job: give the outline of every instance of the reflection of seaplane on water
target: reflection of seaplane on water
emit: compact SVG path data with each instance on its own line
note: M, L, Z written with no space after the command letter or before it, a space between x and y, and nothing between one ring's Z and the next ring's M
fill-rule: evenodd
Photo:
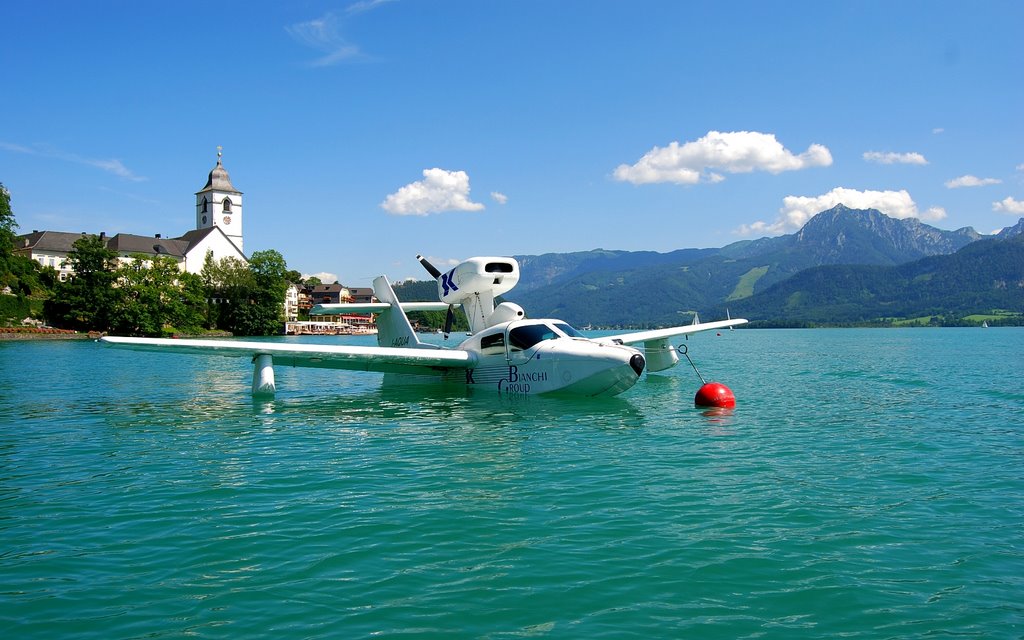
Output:
M104 337L100 341L110 346L140 350L231 356L251 358L254 364L252 391L256 396L275 393L273 365L429 375L462 383L472 388L489 388L504 394L528 395L558 392L588 396L616 395L632 387L645 370L658 373L679 363L678 349L669 342L675 337L747 323L745 319L732 319L589 339L562 320L527 319L521 306L506 301L495 305L495 298L510 291L520 279L519 265L514 259L502 257L472 257L444 274L420 256L420 261L437 281L440 302L399 302L385 275L373 280L377 303L350 303L317 305L310 315L377 312L378 347L227 340ZM406 311L448 310L445 333L449 333L455 306L461 306L469 321L471 335L455 348L421 342L409 323ZM629 346L643 344L642 350Z

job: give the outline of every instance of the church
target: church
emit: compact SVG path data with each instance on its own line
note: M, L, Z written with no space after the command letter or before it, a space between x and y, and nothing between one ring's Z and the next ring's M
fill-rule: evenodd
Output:
M132 255L169 256L176 260L181 270L196 274L202 271L208 252L218 261L229 257L248 263L243 248L243 216L242 193L233 186L228 173L222 163L222 154L218 148L217 164L210 172L205 186L196 193L195 228L177 237L164 237L158 233L152 236L144 236L121 233L109 236L103 231L98 236L105 241L107 248L117 253L119 260L130 260ZM35 231L31 233L17 236L15 243L15 253L29 257L44 266L54 267L63 282L74 273L67 258L75 241L89 234L57 231Z

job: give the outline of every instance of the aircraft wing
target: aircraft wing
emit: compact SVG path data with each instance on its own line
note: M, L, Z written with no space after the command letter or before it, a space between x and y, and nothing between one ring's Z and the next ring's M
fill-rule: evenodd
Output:
M727 320L694 324L653 330L607 336L594 339L595 342L604 343L626 344L627 345L642 342L654 342L678 336L682 336L705 331L727 328L748 323L747 319L729 319Z
M230 340L138 338L106 336L99 340L106 346L143 351L236 357L255 359L262 355L271 355L275 366L304 367L398 373L429 374L451 369L466 369L475 366L476 357L466 351L443 349L394 348L390 347Z
M609 336L595 339L596 342L610 344L623 344L630 345L642 342L646 359L646 363L648 372L659 372L675 366L679 361L677 353L677 348L670 343L670 338L706 331L726 328L744 324L749 321L743 319L727 319L727 320L695 324Z

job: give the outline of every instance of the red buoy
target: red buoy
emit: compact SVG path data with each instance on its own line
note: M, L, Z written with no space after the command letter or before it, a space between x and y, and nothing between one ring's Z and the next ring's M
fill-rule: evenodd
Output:
M695 398L695 405L699 406L729 408L734 407L736 403L734 394L728 387L723 384L716 382L708 382L701 386L697 392Z

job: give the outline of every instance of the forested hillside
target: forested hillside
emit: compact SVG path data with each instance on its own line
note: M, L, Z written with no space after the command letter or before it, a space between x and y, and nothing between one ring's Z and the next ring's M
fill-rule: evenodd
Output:
M831 265L808 269L750 298L731 304L733 316L742 315L763 324L846 324L885 323L894 320L922 319L926 323L961 324L966 316L978 315L993 323L1020 324L1024 308L1024 234L1005 238L986 239L971 244L951 255L931 257L897 266Z
M719 249L683 250L664 254L636 253L607 251L519 258L524 281L549 284L517 289L508 296L534 315L563 317L571 322L604 326L665 325L689 319L694 311L704 311L744 300L811 267L832 264L864 264L890 266L929 256L951 253L983 236L969 228L946 232L913 219L893 219L875 210L855 210L839 205L814 217L797 233L771 238L738 242Z
M922 317L928 322L953 324L980 320L963 319L972 314L1007 323L1020 323L1024 293L1021 248L1024 219L988 240L969 227L947 232L911 219L895 220L875 210L853 210L840 205L815 216L796 234L734 243L720 249L686 249L665 253L594 250L586 252L519 257L522 281L506 298L523 306L531 317L557 317L582 326L639 327L664 326L689 322L696 311L706 320L730 314L771 325L887 323ZM435 282L404 283L397 288L401 300L437 299Z

